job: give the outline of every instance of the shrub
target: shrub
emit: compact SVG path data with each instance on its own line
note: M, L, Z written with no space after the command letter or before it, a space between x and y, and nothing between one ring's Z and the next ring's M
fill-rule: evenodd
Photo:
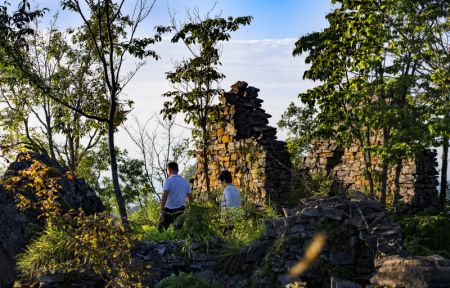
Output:
M31 268L30 276L41 271L56 270L68 271L76 269L82 271L94 271L97 275L102 276L109 286L122 287L135 286L141 282L142 273L141 269L132 263L131 249L137 238L119 224L115 223L110 214L106 212L88 215L82 209L65 211L57 200L60 196L59 174L39 161L33 160L29 168L21 170L17 176L10 177L1 182L14 194L18 209L25 211L32 209L39 212L38 218L43 218L53 230L49 230L43 234L34 242L23 256L19 257L24 273L29 273L24 269ZM66 173L67 180L72 181L73 175ZM28 187L26 195L21 187ZM56 257L50 256L54 252Z
M159 220L160 206L160 202L159 202L155 199L147 199L143 208L138 209L138 210L130 215L129 220L131 224L137 227L139 226L148 225L153 225L153 226L157 225L157 224Z
M183 272L178 275L173 275L166 278L160 281L154 288L222 288L223 286L216 282L211 280L204 279L190 273L185 273Z
M290 201L291 203L298 204L301 199L303 199L314 196L321 197L330 195L333 193L334 181L332 177L324 173L310 174L305 171L294 171L292 179L292 195Z
M406 249L410 254L426 256L436 254L442 255L447 258L450 258L450 216L442 214L441 215L431 216L421 216L405 217L400 221L402 228L403 236Z
M17 256L17 266L22 275L29 278L34 278L41 274L47 273L53 270L59 269L63 267L70 268L70 262L74 257L74 252L76 244L74 239L73 239L65 232L53 226L47 226L41 234L26 247L25 251Z

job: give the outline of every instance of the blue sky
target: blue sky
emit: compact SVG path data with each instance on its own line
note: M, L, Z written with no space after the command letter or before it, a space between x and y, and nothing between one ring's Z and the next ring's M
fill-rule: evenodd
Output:
M327 27L325 15L333 9L332 0L185 0L157 0L149 17L140 27L140 35L152 35L155 25L169 25L169 10L177 12L176 17L184 20L186 8L197 8L204 14L216 4L213 15L220 13L222 17L233 16L254 16L251 24L232 34L232 40L224 45L222 57L222 71L227 77L220 85L227 91L232 84L239 80L247 81L250 85L261 89L259 96L264 100L263 107L272 117L269 122L274 127L291 101L298 103L297 97L298 93L314 86L314 82L302 80L302 74L308 67L304 62L304 57L291 57L295 41L301 36ZM170 89L164 73L173 69L173 62L187 56L187 52L182 46L173 44L166 40L156 45L154 49L162 58L159 62L149 61L136 75L124 91L124 97L135 101L135 107L130 118L135 118L143 122L160 111L164 100L160 95ZM61 11L58 23L59 28L75 27L81 24L80 16L66 11ZM51 16L60 9L60 0L33 0L36 5L50 9L44 22L48 22ZM123 130L118 132L117 143L122 148L126 148L133 154L133 144ZM125 12L131 12L136 0L126 0ZM286 131L278 131L278 138L282 140L286 137ZM183 131L187 137L189 132ZM128 125L133 125L131 119ZM128 64L133 65L131 60Z
M291 102L297 100L298 93L312 87L314 83L302 80L302 74L307 67L304 62L304 57L293 58L292 53L296 39L302 35L325 28L327 24L324 16L332 9L331 0L221 0L157 0L150 15L138 30L140 35L152 35L155 25L170 25L169 11L175 11L177 18L183 20L186 16L186 9L198 8L202 15L216 5L212 15L219 14L223 17L234 16L254 16L251 26L244 27L232 34L232 40L224 45L222 57L222 72L228 77L220 84L225 91L238 80L247 81L250 85L261 89L260 96L264 101L263 107L272 116L270 124L275 126L281 115ZM132 99L136 104L132 116L144 121L154 113L160 111L164 100L160 95L170 89L165 78L165 72L172 70L173 62L187 56L187 50L181 46L164 41L153 48L163 58L158 62L150 60L139 72L125 90L125 98ZM49 22L50 17L59 11L59 19L56 25L61 29L78 26L82 23L78 14L67 11L61 11L59 0L34 0L35 5L49 9L44 21L44 25ZM119 133L119 143L129 147L129 141L123 131ZM127 0L124 11L130 13L136 2L135 0ZM286 133L279 130L278 137L284 140ZM133 65L131 60L128 64Z
M239 31L232 37L236 39L248 39L285 38L296 37L325 27L327 23L323 16L332 9L331 0L217 0L193 0L189 1L183 0L156 0L153 11L143 27L146 30L156 25L165 25L169 24L169 10L176 11L181 18L184 16L186 8L193 8L197 7L203 12L208 11L215 5L215 11L224 17L231 16L245 16L249 15L254 17L252 25ZM61 9L59 0L33 0L36 5L50 9L50 15ZM64 21L60 22L60 27L74 26L80 23L77 15L61 11L61 15ZM125 11L132 11L135 1L129 0L125 2ZM148 4L153 1L148 0Z

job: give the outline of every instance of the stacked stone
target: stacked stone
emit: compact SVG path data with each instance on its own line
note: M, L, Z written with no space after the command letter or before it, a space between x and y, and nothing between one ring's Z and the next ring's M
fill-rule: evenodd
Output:
M277 204L286 205L289 199L290 189L290 157L285 142L276 140L276 129L267 125L269 116L261 106L262 100L258 98L259 89L250 86L245 82L240 81L231 86L231 92L221 94L220 101L221 120L212 126L210 141L208 148L209 158L208 166L212 190L222 190L218 178L222 170L231 171L233 178L233 183L247 194L250 201L261 204L270 200ZM198 156L197 173L194 184L196 190L202 192L206 190L205 178L201 153L199 151Z
M302 168L313 174L325 173L336 180L336 188L341 190L341 192L352 189L361 190L368 190L369 183L364 174L365 165L362 152L360 148L357 144L353 144L348 147L344 147L337 145L335 140L331 139L319 139L314 142L313 147L310 152L304 159ZM403 162L400 177L400 201L409 207L411 212L415 212L434 207L438 207L437 177L438 173L436 169L437 166L436 151L426 150L420 159L409 159ZM392 196L394 190L395 192L395 169L393 168L389 171L388 180L388 195ZM372 157L372 163L380 170L378 157Z
M310 239L320 231L326 234L326 244L316 264L306 271L301 278L308 283L323 284L316 287L325 287L331 276L356 282L354 287L360 287L356 283L361 285L368 284L369 280L374 272L374 260L378 258L393 255L404 255L400 227L387 216L382 206L374 200L366 199L362 193L355 191L355 196L351 198L343 196L335 196L323 198L311 198L303 200L299 207L288 211L288 217L284 219L266 220L265 238L278 240L281 244L276 252L269 260L269 266L271 271L278 274L279 278L304 257L305 249L310 244Z

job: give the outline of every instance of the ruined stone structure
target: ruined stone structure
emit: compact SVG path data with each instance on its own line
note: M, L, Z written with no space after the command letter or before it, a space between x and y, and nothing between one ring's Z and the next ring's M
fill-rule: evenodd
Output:
M210 177L212 190L223 190L217 178L222 170L229 170L233 176L233 183L243 191L250 201L261 204L269 200L282 205L286 205L289 199L290 191L291 166L289 153L285 142L276 140L276 129L267 125L269 116L261 107L262 100L258 98L259 89L250 86L246 83L240 81L231 86L231 92L223 93L220 98L221 120L212 127L210 143L208 148ZM197 174L194 180L194 188L199 191L205 191L206 185L203 170L202 156L198 155Z
M353 189L360 190L368 190L368 181L364 175L364 164L363 155L359 146L355 145L345 148L337 145L335 140L325 139L320 139L315 141L309 154L304 160L303 167L311 173L325 173L335 179L340 189L345 190ZM432 207L438 207L437 177L438 173L436 169L437 164L435 151L428 150L423 153L422 159L404 161L400 176L400 201L405 204L413 211L420 211ZM388 198L392 196L394 190L395 192L395 168L388 172ZM377 158L372 161L375 165L379 164Z

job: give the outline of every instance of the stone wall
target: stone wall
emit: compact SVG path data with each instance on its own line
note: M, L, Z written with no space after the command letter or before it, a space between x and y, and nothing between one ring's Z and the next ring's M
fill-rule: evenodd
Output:
M217 178L223 170L229 170L233 176L233 183L247 194L250 201L260 204L270 200L278 204L287 205L291 189L290 185L291 171L290 157L285 142L276 140L276 129L267 125L269 116L261 107L262 100L258 98L259 89L250 86L246 83L240 81L231 86L231 91L220 96L221 120L212 127L210 143L208 148L210 161L208 166L212 190L223 190ZM195 189L199 191L206 191L206 186L202 158L199 153L198 158L197 173L194 184Z
M347 190L352 189L361 190L368 189L368 181L364 175L364 164L363 155L358 145L352 145L346 148L337 145L336 141L328 139L319 139L313 143L311 151L304 160L302 165L308 172L313 174L320 173L325 173L335 179L338 187L342 190ZM411 209L416 211L432 207L438 207L437 177L438 173L437 168L436 152L431 150L426 150L420 159L404 161L400 176L400 201L405 204ZM388 198L392 198L393 191L395 190L395 172L393 168L389 173L388 180ZM373 161L374 165L379 167L378 159L374 157Z

